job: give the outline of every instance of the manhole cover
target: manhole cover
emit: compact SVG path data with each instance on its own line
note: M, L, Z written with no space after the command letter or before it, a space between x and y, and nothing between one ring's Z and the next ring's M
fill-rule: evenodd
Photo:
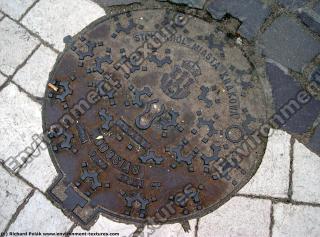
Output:
M145 10L132 12L98 20L85 29L79 36L66 38L67 47L56 64L49 80L43 112L45 130L51 140L51 156L57 168L61 173L56 183L50 188L49 195L65 210L73 214L85 226L101 212L120 221L137 223L155 221L177 222L203 215L223 204L251 178L261 161L265 148L264 141L249 154L245 154L255 142L241 143L256 130L266 118L264 93L252 67L243 54L227 37L213 25L202 20L163 10ZM239 146L244 148L239 152L234 150ZM173 22L172 28L167 26ZM133 54L137 48L139 53Z

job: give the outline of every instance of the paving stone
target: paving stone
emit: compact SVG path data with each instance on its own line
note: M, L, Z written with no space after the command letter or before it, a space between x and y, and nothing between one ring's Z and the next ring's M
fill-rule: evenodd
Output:
M195 233L196 219L194 219L189 221L190 227L191 228L188 233L184 231L181 224L168 224L160 226L150 226L146 227L141 235L141 237L147 236L158 237L166 236L167 237L191 237L195 236Z
M244 194L249 194L266 196L270 196L278 198L288 198L289 181L290 159L290 138L292 137L285 132L280 130L276 130L270 129L269 137L265 155L261 164L257 172L253 178L246 185L239 193Z
M315 68L310 75L308 79L310 80L308 81L316 82L320 87L320 66L319 66Z
M315 4L313 8L314 10L317 14L320 14L320 2L318 2L316 3Z
M13 80L23 88L30 93L34 95L39 97L43 97L48 79L50 71L51 71L57 57L56 53L50 49L44 46L40 46L40 48L33 54L24 67L20 69L14 77Z
M0 58L0 71L8 75L13 74L17 66L23 62L29 55L36 46L38 44L38 40L30 35L28 32L13 21L8 18L4 18L0 23L0 36L1 34L0 43L0 47L1 51Z
M21 17L26 11L35 1L36 0L0 0L0 10L1 10L13 18L17 20L21 18Z
M2 84L8 79L6 77L1 74L0 75L0 86L4 85Z
M203 9L204 5L206 1L207 0L168 0L173 3L180 4L188 5L190 7L194 8Z
M36 191L30 199L24 208L22 209L17 218L14 222L9 228L8 232L43 232L51 233L54 232L64 232L68 231L71 227L73 223L57 208L49 201L40 192Z
M306 4L310 2L310 0L277 0L278 3L284 7L288 9L292 10L303 7Z
M318 127L315 131L311 138L310 139L308 143L308 146L309 148L320 156L320 143L319 145L320 137L320 126L318 126Z
M104 0L92 0L101 6L102 7L107 7L119 5L129 5L135 3L141 3L141 0L106 0L108 1Z
M23 93L19 91L15 85L9 83L0 93L0 137L5 139L0 139L0 158L6 161L11 157L18 157L17 161L21 164L28 157L28 153L24 152L26 148L31 146L33 141L32 136L35 133L39 134L42 130L41 111L41 106L34 102ZM9 159L8 164L11 163L11 159ZM11 166L8 167L14 166L14 162Z
M319 34L320 34L320 2L316 4L313 9L307 8L299 9L299 16L303 23L308 26L311 30Z
M34 7L29 11L27 15L23 18L22 23L28 27L31 30L37 33L45 40L52 44L57 49L61 51L64 47L63 38L67 35L74 35L94 20L104 15L103 9L93 2L85 0L71 0L67 1L61 0L42 0Z
M9 175L9 173L0 166L0 203L0 232L4 231L5 228L8 223L18 207L18 206L22 204L24 200L31 191L32 189L20 180L13 176Z
M243 197L234 197L216 211L200 219L199 223L198 236L202 236L237 237L246 237L251 236L268 237L269 235L270 216L271 208L271 201L269 200L251 199Z
M299 110L297 110L297 107L288 102L293 99L297 102L297 94L303 90L300 84L288 75L286 71L274 62L267 62L267 75L272 88L272 92L276 113L282 117L286 122L281 128L290 133L296 133L301 134L305 132L310 128L311 128L314 122L317 118L320 112L320 101L313 98L306 104L302 104L298 103ZM284 105L290 105L290 109L284 109Z
M90 229L90 231L86 231L84 230L80 227L79 226L74 229L73 232L74 233L119 233L119 236L130 236L134 233L136 229L135 225L129 224L131 225L115 222L100 215L99 219L97 221Z
M319 187L320 179L319 173L320 167L320 157L314 153L310 151L302 144L296 141L294 147L293 177L293 197L292 195L293 200L298 201L316 203L320 203L320 185Z
M307 236L310 237L316 237L320 236L320 207L300 206L295 205L280 203L274 205L274 216L273 237L286 237L284 236L297 237Z
M51 160L45 145L43 142L41 145L29 159L27 165L24 167L19 171L20 175L44 192L48 189L54 180L57 175L57 174L56 170Z
M263 54L290 69L301 72L306 65L316 56L320 53L320 41L314 39L310 32L306 31L303 26L297 23L293 18L286 16L281 16L275 20L269 28L263 33L262 38L262 42Z
M227 1L223 0L212 0L208 5L207 9L214 19L221 19L228 13L235 17L239 19L242 23L239 29L239 33L244 37L250 39L250 40L254 38L262 25L270 14L271 12L270 8L259 0L231 0Z

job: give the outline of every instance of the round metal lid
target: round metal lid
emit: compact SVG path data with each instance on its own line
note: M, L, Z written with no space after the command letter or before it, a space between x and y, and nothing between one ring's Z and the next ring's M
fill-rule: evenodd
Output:
M51 141L50 155L61 175L49 191L49 195L65 210L70 212L84 225L88 223L100 212L124 222L177 222L201 216L215 209L224 203L252 177L261 162L265 148L265 142L252 146L245 140L257 130L266 118L264 92L252 66L237 46L212 24L200 19L167 10L145 10L120 14L111 18L102 18L93 23L74 38L66 37L67 47L59 58L49 79L43 111L44 129Z

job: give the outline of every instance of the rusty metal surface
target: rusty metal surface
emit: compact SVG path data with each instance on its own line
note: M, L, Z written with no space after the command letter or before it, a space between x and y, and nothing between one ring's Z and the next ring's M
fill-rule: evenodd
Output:
M65 211L71 214L83 225L87 225L101 212L118 221L138 223L154 221L177 222L203 215L215 209L224 203L251 178L262 160L265 147L263 141L249 156L241 156L233 152L266 118L264 93L252 67L240 50L221 32L213 25L196 18L190 18L184 27L177 27L177 33L159 48L153 49L145 61L139 66L126 58L153 35L177 13L162 10L147 10L121 14L111 18L104 18L96 21L72 39L66 38L67 47L58 60L50 76L43 110L44 128L51 140L50 154L60 174L58 179L48 192L49 196ZM132 71L126 74L114 63L119 62L128 64Z

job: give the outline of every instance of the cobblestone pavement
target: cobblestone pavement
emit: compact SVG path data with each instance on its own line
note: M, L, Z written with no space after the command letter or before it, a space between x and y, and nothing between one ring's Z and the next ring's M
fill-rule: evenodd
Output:
M67 35L74 35L94 20L122 8L110 6L119 5L134 9L141 7L164 6L189 7L216 20L224 22L235 21L239 26L234 34L235 39L250 45L254 44L266 59L267 83L270 86L274 112L279 108L312 80L320 85L320 2L316 0L187 0L155 1L123 0L67 0L0 0L0 157L16 156L17 152L36 145L36 151L27 158L32 162L12 176L4 166L0 166L0 232L88 232L77 225L46 198L46 191L57 175L47 150L35 143L30 134L40 134L42 130L41 104L49 74L58 55L64 48L63 38ZM272 129L263 161L257 173L247 185L228 202L216 211L204 217L190 221L190 231L185 233L181 224L164 225L154 230L118 223L101 216L91 228L89 232L99 232L120 233L121 237L134 234L144 236L153 231L152 236L260 236L320 236L320 157L320 147L319 143L320 131L320 100L314 99L298 111L281 130Z

